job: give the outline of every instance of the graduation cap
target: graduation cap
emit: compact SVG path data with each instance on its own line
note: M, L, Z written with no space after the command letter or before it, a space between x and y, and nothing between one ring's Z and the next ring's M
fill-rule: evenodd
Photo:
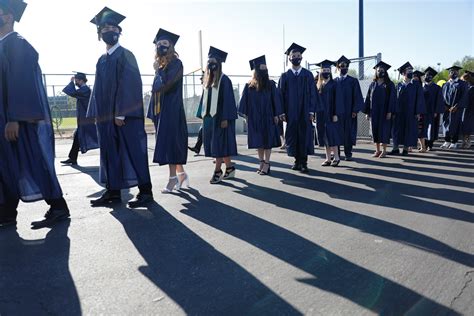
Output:
M265 55L263 55L261 56L249 61L250 66L251 70L253 70L259 66L263 64L267 65L266 64L266 60Z
M412 68L413 70L413 66L408 62L407 62L401 66L397 69L400 73L404 73L407 68Z
M455 65L452 66L446 69L449 71L453 70L457 70L458 71L462 69L462 67Z
M295 43L292 43L288 49L286 50L285 54L288 55L293 51L298 52L300 52L302 54L307 49Z
M325 60L321 62L316 64L316 66L323 68L329 68L334 65L336 64L332 61L325 59L327 60Z
M83 80L83 81L87 82L87 78L85 73L79 72L75 72L74 78L79 80Z
M391 67L392 66L382 61L378 62L373 68L373 69L382 68L386 71L388 71Z
M121 32L123 30L122 29L119 25L125 18L126 17L118 13L107 7L104 7L90 22L96 25L98 33L99 33L102 27L107 24L110 25L118 27Z
M227 53L212 46L211 45L208 54L208 58L214 58L218 61L222 63L224 63L226 60L228 53Z
M10 13L13 15L15 22L19 22L26 8L27 5L28 4L20 0L0 0L0 8L8 12L3 12L6 13Z
M156 44L158 41L163 40L167 40L169 41L175 46L180 36L165 30L160 28L154 39L153 43Z
M437 75L438 73L437 71L430 67L429 67L425 69L424 72L425 74L430 73L433 77Z
M351 62L351 61L343 55L336 61L336 66L338 66L342 63L346 63L348 66Z
M416 69L413 73L415 77L416 75L418 78L422 78L420 77L424 76L424 72L417 70Z

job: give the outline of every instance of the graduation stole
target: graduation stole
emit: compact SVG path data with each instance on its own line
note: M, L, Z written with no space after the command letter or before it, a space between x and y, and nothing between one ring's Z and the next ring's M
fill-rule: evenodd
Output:
M212 86L211 88L206 88L204 92L203 99L201 116L202 115L203 118L206 114L208 101L208 93L209 89L212 89L211 101L211 105L210 109L209 114L212 118L217 112L218 99L219 93L221 80L223 76L224 75L222 73L219 79L218 87L216 88Z

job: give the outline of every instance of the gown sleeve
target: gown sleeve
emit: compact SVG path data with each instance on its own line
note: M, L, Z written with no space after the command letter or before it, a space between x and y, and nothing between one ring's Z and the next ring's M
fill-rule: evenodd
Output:
M118 82L117 93L115 105L115 116L144 118L142 87L142 82L137 62L133 54L129 50L124 50L123 54L119 61Z
M358 112L363 110L364 108L364 102L359 82L356 78L354 81L352 92L353 92L352 99L352 113L358 113Z
M222 111L220 117L221 120L235 120L238 118L237 113L237 108L233 91L232 83L230 79L225 75L221 78L221 84L219 93L220 93L223 99L222 101Z
M246 84L243 91L241 98L239 103L238 114L243 117L247 117L248 115L248 92L249 86L250 85Z

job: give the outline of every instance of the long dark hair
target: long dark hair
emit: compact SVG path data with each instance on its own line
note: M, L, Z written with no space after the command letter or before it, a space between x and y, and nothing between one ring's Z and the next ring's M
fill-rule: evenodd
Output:
M388 73L385 69L384 72L385 70L385 75L383 79L384 80L384 84L386 84L388 86L391 81L389 77ZM375 70L375 74L373 80L375 82L379 81L378 80L377 73L377 69Z
M154 66L155 71L159 69L165 69L172 60L179 58L179 54L175 51L174 46L174 45L170 43L170 46L166 55L164 56L160 56L156 51L155 55L155 59Z
M204 75L204 87L208 89L212 87L217 88L220 82L220 80L222 73L222 63L218 61L217 62L217 70L214 72L210 72L206 65L206 71Z
M252 79L249 82L249 86L250 88L254 88L258 91L268 90L270 87L270 83L269 85L270 80L268 74L269 73L262 75L262 73L256 70L254 70Z

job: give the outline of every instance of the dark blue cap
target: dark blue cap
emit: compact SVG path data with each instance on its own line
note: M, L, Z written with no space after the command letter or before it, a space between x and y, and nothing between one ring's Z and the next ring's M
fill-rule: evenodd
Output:
M342 63L346 63L348 66L351 62L351 61L343 55L336 61L336 65L338 65Z
M250 66L251 70L253 70L259 66L263 64L267 65L266 64L266 60L265 55L263 55L261 56L249 61Z
M163 40L167 40L169 41L175 46L180 36L165 30L160 28L154 39L153 43L156 44L158 41Z
M316 66L318 66L322 68L329 68L334 65L336 64L332 61L325 59L327 60L325 60L321 62L316 64Z
M425 69L424 72L426 74L428 73L432 75L433 77L437 75L438 73L437 71L430 67L429 67Z
M85 73L79 72L75 72L74 78L80 80L87 81L87 78Z
M288 49L286 50L285 54L288 55L293 51L298 52L300 52L302 54L307 49L295 43L292 43Z
M382 61L378 62L373 68L374 69L376 69L380 67L381 68L385 69L385 71L386 71L391 68L391 65L388 64Z
M407 62L401 66L397 69L400 73L404 73L407 68L412 68L413 70L413 66L408 62Z
M208 54L208 58L214 58L218 61L222 63L224 63L226 60L228 54L227 53L212 46L211 45Z
M416 75L419 79L420 78L425 75L424 72L423 72L419 70L415 70L413 73L415 77Z
M26 9L27 3L24 2L20 0L0 0L0 8L1 8L5 11L7 11L3 13L10 13L13 15L15 22L19 22L23 14L25 9Z
M110 25L118 27L121 32L121 28L119 25L125 18L126 17L118 13L107 7L104 7L90 22L96 25L97 27L98 32L100 32L100 30L105 24Z
M446 69L449 71L452 70L461 70L462 68L462 67L455 65L452 66Z

